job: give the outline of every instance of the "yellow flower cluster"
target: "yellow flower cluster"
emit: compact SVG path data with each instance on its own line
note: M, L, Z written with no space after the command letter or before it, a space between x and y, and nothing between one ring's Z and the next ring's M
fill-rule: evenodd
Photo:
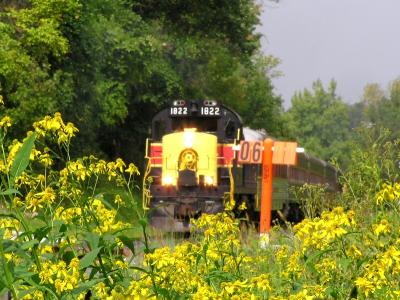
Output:
M56 209L54 217L57 220L61 220L67 224L71 224L72 223L76 225L91 224L96 224L94 231L98 233L103 234L120 230L129 227L129 224L120 221L116 221L116 217L117 213L116 210L106 208L102 201L98 199L89 199L89 208L91 212L83 214L82 208L78 207L74 207L66 208L61 206Z
M78 160L69 162L66 168L62 169L60 172L60 185L68 185L68 183L76 181L83 182L87 180L93 176L97 177L102 175L107 176L109 181L114 180L120 185L124 184L125 180L123 175L124 171L132 176L135 175L139 175L139 171L137 167L131 162L126 169L126 165L121 158L117 158L116 161L108 162L104 160L98 159L93 156L88 157L84 157Z
M4 162L2 158L0 161L0 172L6 174L8 173L14 160L17 153L20 148L21 148L22 144L22 143L17 140L13 140L11 144L8 148L8 155L6 161Z
M366 297L374 296L379 299L380 293L385 296L386 299L397 299L400 295L400 288L399 284L400 276L400 250L398 246L392 245L384 252L378 254L376 258L364 266L364 271L362 276L358 277L355 282L357 286Z
M320 218L309 219L305 219L300 223L294 226L294 232L301 242L302 246L303 252L309 249L317 249L322 250L327 248L329 244L338 238L349 232L350 229L355 226L354 213L353 211L345 212L342 207L337 207L329 212L323 212Z
M382 189L376 194L375 201L376 199L376 204L379 205L387 203L397 203L400 199L400 183L393 183L395 184L388 183L384 183Z
M3 238L6 239L10 239L14 236L15 236L18 231L19 231L20 225L19 221L15 219L1 217L0 220L0 228L5 229Z
M116 288L112 289L105 284L104 282L101 282L96 285L92 291L94 294L94 299L111 300L125 300L129 299L134 300L140 300L149 298L144 296L150 296L146 294L145 293L143 297L126 297L124 294L124 289L121 287L117 286Z
M11 118L8 116L4 116L0 121L0 129L1 127L4 131L5 130L10 127L11 127Z
M116 231L129 227L129 224L124 223L120 221L116 221L116 216L117 212L113 209L108 209L104 206L103 202L98 199L93 199L90 205L90 209L92 210L94 215L96 219L95 222L96 226L95 231L101 234L106 234L104 233Z
M337 264L336 260L329 257L322 259L320 262L315 265L315 269L316 269L320 277L322 282L324 285L330 282L333 277L332 275L337 271Z
M241 243L237 238L239 232L238 221L234 219L225 212L213 215L203 214L202 217L195 221L193 221L195 231L203 233L206 240L211 241L214 239L225 239L228 243L233 243L237 246Z
M155 291L149 277L144 276L140 288L140 294L136 293L134 285L129 288L119 282L127 276L136 275L130 266L131 262L122 257L125 236L121 231L132 225L118 221L117 210L108 207L102 197L89 195L104 195L97 190L104 187L104 178L124 187L129 196L135 180L132 176L140 174L138 168L133 164L126 165L121 158L108 162L91 156L71 161L69 157L69 142L78 130L70 123L65 123L57 112L53 117L48 116L34 124L35 133L28 133L29 144L16 140L3 145L4 159L0 160L0 170L3 180L3 191L9 185L8 178L12 178L10 170L17 156L21 155L24 161L28 159L28 154L20 152L21 147L33 147L29 156L29 163L22 172L18 172L12 187L3 197L4 201L1 206L1 213L14 216L22 222L6 217L0 218L0 233L3 239L0 258L8 263L3 275L12 280L12 288L8 287L15 299L47 299L56 293L59 299L84 299L86 292L89 288L94 299L132 299L129 294L138 294L140 299L153 295ZM104 253L98 254L103 257L90 264L98 264L99 268L84 267L80 271L79 258L74 258L69 262L62 261L73 255L86 254L89 250L87 241L82 239L89 233L95 232L93 242L98 244L97 248L104 249ZM28 274L40 279L40 283L27 282L23 277L13 274L15 264ZM9 116L0 120L0 133L5 134L5 129L12 125ZM96 279L104 280L94 286L85 287L84 283L88 280L88 273ZM118 208L124 204L126 198L115 194L114 201ZM64 154L68 159L63 169L52 169L55 161L58 167L62 164ZM50 150L46 145L48 141L57 142L60 146ZM40 284L44 288L35 291L36 284ZM79 294L77 288L86 291ZM185 259L182 253L182 265ZM36 133L36 140L31 136Z
M200 250L198 246L190 243L184 243L177 246L172 250L168 247L158 248L152 253L145 255L144 265L150 267L154 270L156 275L155 280L158 285L163 288L172 289L178 293L189 293L195 289L198 283L202 281L201 277L197 274L191 273L196 262L196 254L198 254Z
M386 219L382 219L378 224L374 224L372 225L374 234L377 236L384 235L390 232L390 227L389 223Z
M56 199L56 194L54 190L50 187L47 187L44 191L37 193L32 192L34 191L30 191L26 197L26 208L31 210L35 212L36 211L42 208L51 206L54 202Z
M271 292L272 290L272 286L271 288L269 276L265 274L261 274L261 275L251 278L252 287L262 291L266 291Z
M69 223L73 223L81 225L83 224L83 221L81 217L82 213L82 209L79 207L75 207L65 208L61 206L56 209L54 217L57 220L61 220L68 224Z
M202 215L194 224L193 232L201 235L202 239L198 242L183 242L174 248L164 247L156 249L151 253L146 254L144 258L144 266L152 271L139 276L138 280L132 281L127 295L140 299L152 295L154 285L163 290L169 291L176 297L180 295L191 295L192 299L259 299L261 295L267 296L272 290L269 275L263 274L246 279L231 277L218 280L214 283L210 283L210 273L221 274L239 274L239 270L243 264L249 265L250 259L241 252L238 223L226 213L221 213L214 215Z
M221 291L219 295L219 299L232 299L236 300L245 299L256 299L255 295L252 294L250 290L251 290L252 284L247 281L249 280L235 280L237 281L223 282L221 285Z
M69 163L66 169L65 169L60 172L61 178L63 178L67 175L73 175L77 180L81 181L85 181L91 174L90 170L86 168L82 162L83 161L77 160L79 161L73 161L69 162Z
M286 278L298 278L301 274L303 270L301 265L300 262L301 253L298 251L294 251L289 257L287 262L286 269L283 271L282 275Z
M39 272L40 283L53 285L58 295L60 295L65 292L73 290L77 286L79 282L80 277L79 268L79 258L73 258L68 266L63 260L53 263L48 261L43 263L42 267L42 271Z
M4 174L8 173L12 165L16 155L22 146L22 142L19 141L15 139L12 142L8 147L8 153L6 161L0 160L0 172L4 173ZM41 164L47 167L51 166L53 163L53 161L50 156L47 152L50 149L46 148L44 149L43 153L37 149L33 148L30 154L29 159L32 161L36 159ZM28 134L27 139L29 136Z
M54 134L56 136L58 144L68 143L72 137L74 137L78 130L74 125L74 124L69 122L65 124L62 118L60 113L56 112L53 117L47 115L44 119L34 123L33 126L35 130L39 137L44 137L48 133Z
M132 281L126 293L126 298L124 299L140 300L145 299L156 299L154 293L151 288L152 284L150 277L146 277L142 276L141 279Z

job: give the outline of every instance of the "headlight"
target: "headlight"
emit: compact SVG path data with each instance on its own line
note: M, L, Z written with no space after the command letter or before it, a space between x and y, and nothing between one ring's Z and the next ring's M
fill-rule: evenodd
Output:
M184 106L185 105L185 101L183 100L175 100L177 101L173 101L173 106Z
M172 176L168 176L168 175L164 177L163 176L162 183L164 185L173 185L173 180Z
M183 134L183 143L185 147L186 148L191 148L193 147L194 133L194 132L185 130Z
M206 186L210 186L214 184L214 182L213 177L209 176L206 176L205 179L205 184Z

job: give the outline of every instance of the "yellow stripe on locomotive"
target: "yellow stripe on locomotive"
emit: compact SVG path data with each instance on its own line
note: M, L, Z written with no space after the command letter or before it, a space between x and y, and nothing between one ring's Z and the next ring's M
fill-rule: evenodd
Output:
M211 134L200 132L196 132L195 128L187 128L182 132L178 132L165 135L162 139L162 185L178 185L179 173L186 171L190 171L195 174L196 186L201 182L205 185L217 185L217 137Z

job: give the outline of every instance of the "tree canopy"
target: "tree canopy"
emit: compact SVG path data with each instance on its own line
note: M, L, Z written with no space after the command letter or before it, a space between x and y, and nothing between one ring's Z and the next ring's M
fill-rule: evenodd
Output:
M210 98L219 100L238 111L249 126L264 128L275 136L282 133L282 112L281 99L273 93L270 70L278 64L276 59L263 56L260 52L259 35L255 31L259 18L260 8L252 0L214 1L90 0L22 0L18 1L3 1L0 5L0 92L4 99L6 112L11 115L19 130L24 131L35 120L47 114L59 111L69 120L75 122L81 130L78 141L80 154L92 151L112 157L121 156L131 161L140 156L144 147L143 143L152 115L163 106L175 99L196 98Z
M297 92L292 99L292 106L287 112L285 116L291 137L299 142L302 146L306 148L306 151L326 160L329 160L334 157L338 158L340 162L344 162L348 158L350 150L349 146L350 134L350 119L349 108L336 93L336 81L331 81L327 89L324 87L321 81L315 81L312 86L312 90L306 89L302 92Z

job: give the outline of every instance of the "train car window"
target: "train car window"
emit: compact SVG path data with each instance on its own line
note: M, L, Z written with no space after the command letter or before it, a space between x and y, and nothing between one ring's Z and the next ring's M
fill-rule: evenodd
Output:
M165 135L166 131L164 122L160 121L156 121L155 120L154 125L153 139L157 141L157 140L161 140L164 135Z
M172 130L175 131L183 131L185 127L186 128L196 128L198 132L216 132L218 127L218 122L217 124L218 119L202 118L177 118L172 120Z

